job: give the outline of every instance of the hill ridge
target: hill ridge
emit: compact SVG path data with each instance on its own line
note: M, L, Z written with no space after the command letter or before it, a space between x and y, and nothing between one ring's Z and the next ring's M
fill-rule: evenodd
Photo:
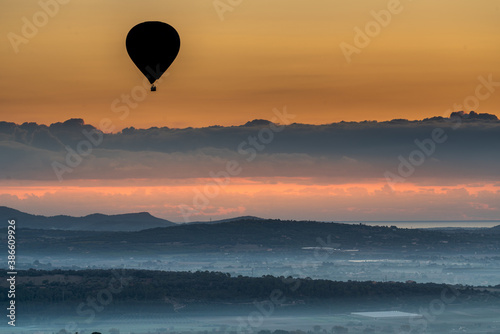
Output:
M41 229L45 230L50 229L67 230L74 231L78 230L83 231L138 231L146 229L174 226L178 224L156 217L147 212L143 212L107 215L108 214L95 213L77 217L77 216L62 215L48 216L38 215L26 213L16 209L4 206L0 206L0 216L9 219L14 219L18 220L17 227L22 228Z

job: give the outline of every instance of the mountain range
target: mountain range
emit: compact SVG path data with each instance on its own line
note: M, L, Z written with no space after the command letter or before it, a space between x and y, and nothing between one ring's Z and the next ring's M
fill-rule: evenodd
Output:
M17 228L24 228L50 230L89 231L137 231L155 228L168 227L180 225L173 222L163 219L155 217L147 212L110 215L97 213L79 217L65 215L47 216L30 214L8 207L0 206L0 217L4 219L17 219ZM262 220L262 218L251 216L242 216L239 217L217 220L191 222L187 224L214 224L228 222L245 219L246 220Z
M280 220L266 219L254 216L243 216L218 220L202 221L197 221L184 224L179 224L163 219L155 217L147 212L110 215L97 213L79 217L65 215L47 216L30 214L8 207L0 206L0 218L4 220L13 219L17 220L17 228L25 228L43 230L91 231L128 232L139 231L151 229L187 225L209 224L208 225L246 221L248 225L253 222L275 222ZM472 227L468 228L453 227L441 228L428 228L427 231L463 231L467 230L470 232L483 233L487 230L493 233L500 232L500 225L490 228L476 228ZM380 226L391 225L391 222L380 222ZM346 222L341 222L342 226ZM310 222L313 223L321 223L319 222Z
M167 220L157 218L146 212L112 215L108 215L96 213L81 217L76 217L64 215L50 216L34 215L22 212L5 206L0 206L0 217L7 219L16 219L16 228L47 229L91 231L136 231L154 228L174 226L178 225Z

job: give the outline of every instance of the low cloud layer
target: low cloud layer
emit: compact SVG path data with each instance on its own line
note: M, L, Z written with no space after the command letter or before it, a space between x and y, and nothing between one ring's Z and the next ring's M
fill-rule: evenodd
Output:
M0 155L7 158L0 160L0 178L17 180L134 179L166 179L207 178L210 174L226 170L228 160L238 163L238 177L303 177L340 182L358 182L362 180L391 178L399 182L437 182L441 184L458 180L465 182L481 180L498 181L500 174L500 122L495 115L471 113L455 113L449 118L436 117L419 121L395 120L384 122L343 122L323 125L292 124L285 127L263 120L256 120L240 126L174 129L165 127L144 129L127 128L118 133L106 134L80 119L73 119L48 126L31 123L19 124L0 122Z

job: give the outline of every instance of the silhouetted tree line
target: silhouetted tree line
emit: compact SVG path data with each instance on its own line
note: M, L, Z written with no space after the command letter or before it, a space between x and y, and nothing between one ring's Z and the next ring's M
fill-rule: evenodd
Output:
M246 277L242 276L232 277L227 273L203 271L191 272L173 272L138 270L50 270L29 270L18 272L18 277L24 277L27 282L18 279L16 293L16 302L58 302L81 301L90 296L96 296L100 291L108 289L113 290L113 301L161 301L167 298L184 301L227 302L243 302L269 299L272 291L280 291L279 298L285 297L287 303L298 300L309 301L331 300L348 298L379 299L427 296L439 296L447 286L443 284L427 283L423 284L392 282L368 282L350 281L346 282L278 277L268 275L260 277ZM462 296L480 293L468 285L457 288ZM52 279L56 275L65 277L64 282ZM6 301L7 294L0 294L0 301Z

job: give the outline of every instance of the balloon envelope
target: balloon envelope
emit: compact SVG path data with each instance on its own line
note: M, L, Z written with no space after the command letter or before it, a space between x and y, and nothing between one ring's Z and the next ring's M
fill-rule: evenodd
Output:
M126 39L126 45L127 51L131 59L148 80L152 84L159 79L172 63L178 54L180 46L180 39L176 30L171 26L165 23L157 21L147 21L139 24L133 27L129 32Z

